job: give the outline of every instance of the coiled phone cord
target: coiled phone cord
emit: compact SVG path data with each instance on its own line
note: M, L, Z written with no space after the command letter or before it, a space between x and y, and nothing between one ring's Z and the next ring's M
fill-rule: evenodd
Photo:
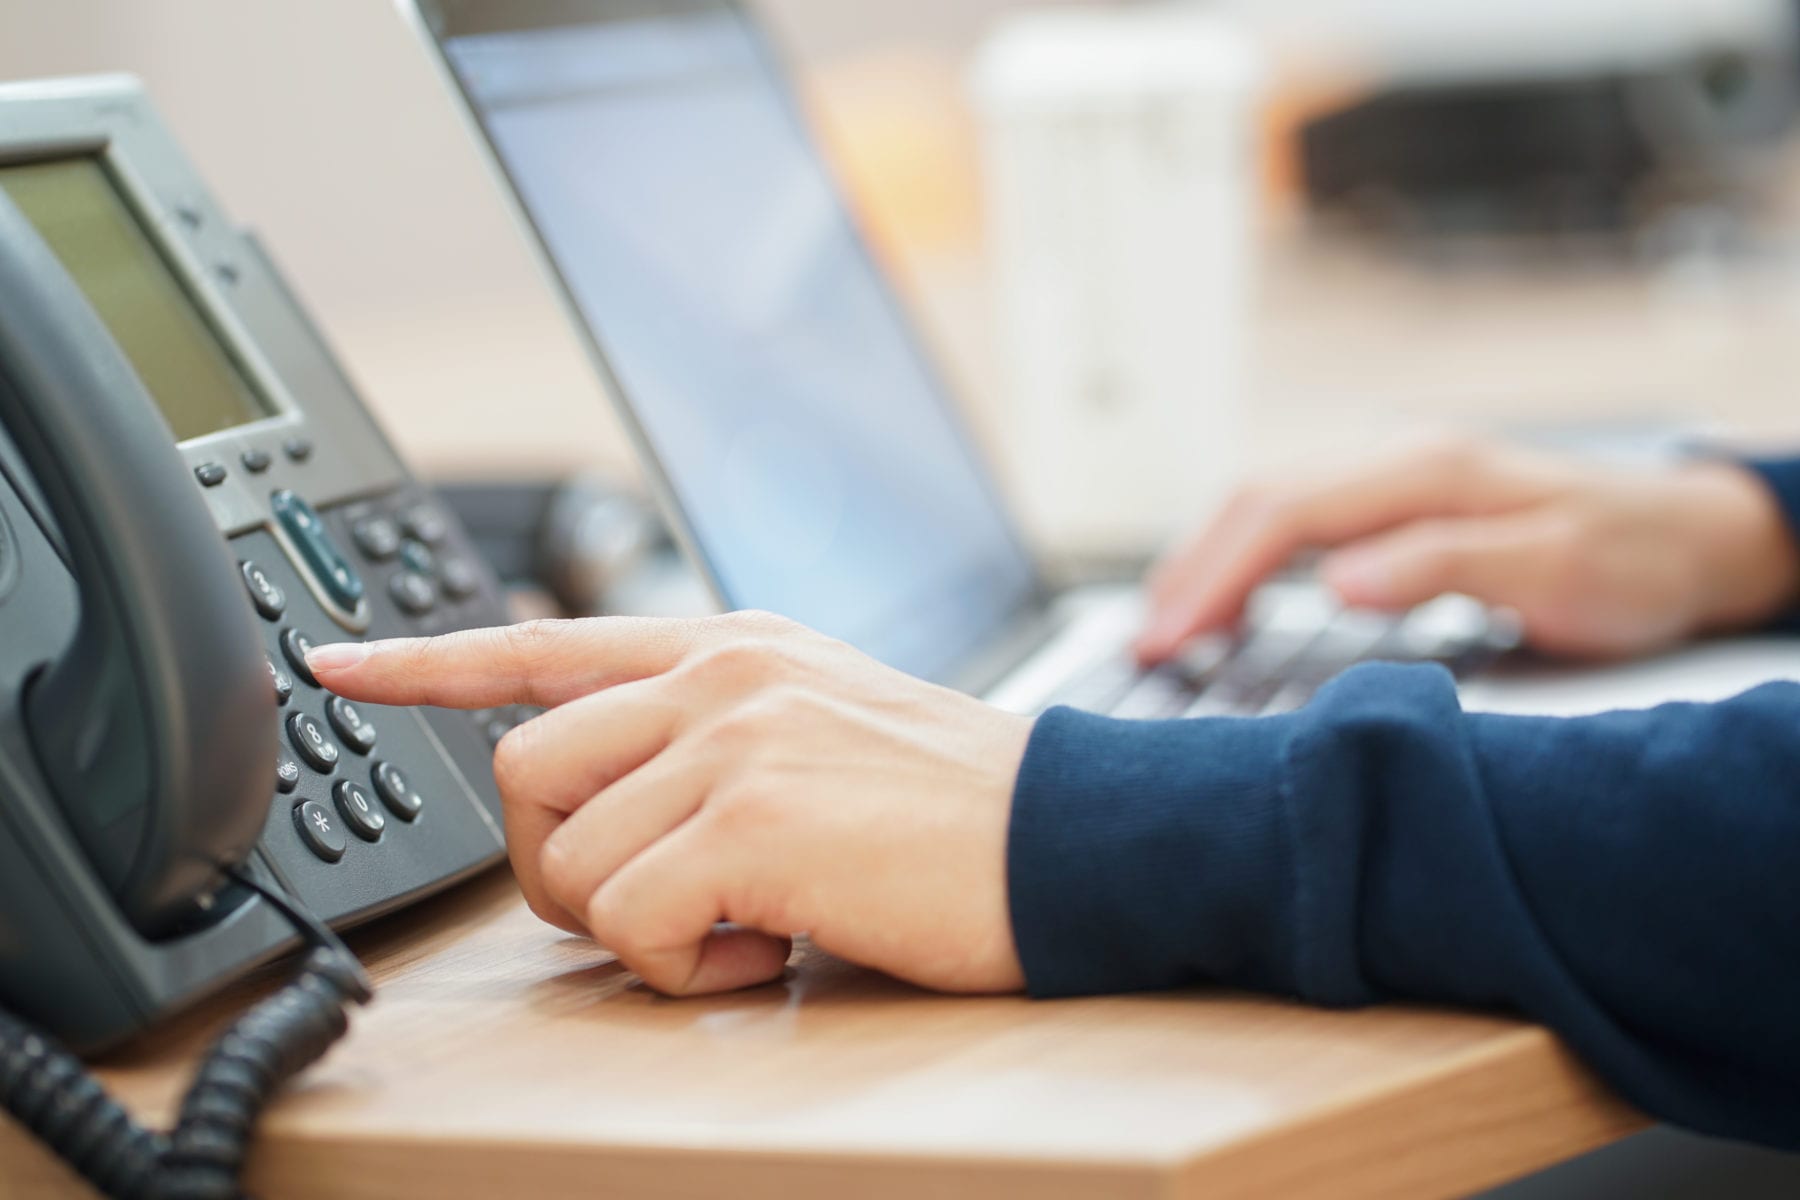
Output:
M312 947L296 979L238 1019L208 1050L183 1101L175 1130L166 1136L140 1127L73 1054L19 1020L0 1011L0 1103L23 1126L105 1196L118 1200L241 1200L240 1180L257 1120L276 1091L320 1058L348 1031L347 1006L368 1002L373 993L359 963L333 932L308 913L238 870L231 877L257 892L290 919Z

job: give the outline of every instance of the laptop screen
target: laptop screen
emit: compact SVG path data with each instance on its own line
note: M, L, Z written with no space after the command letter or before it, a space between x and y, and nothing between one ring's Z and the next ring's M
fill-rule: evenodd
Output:
M1036 576L989 479L816 154L759 34L735 4L630 0L445 0L426 6L449 63L615 381L623 401L727 603L782 612L914 674L941 679L1035 595Z

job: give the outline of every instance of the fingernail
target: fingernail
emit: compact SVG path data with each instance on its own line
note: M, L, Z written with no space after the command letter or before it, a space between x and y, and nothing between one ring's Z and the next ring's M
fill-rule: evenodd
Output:
M1133 646L1134 652L1141 661L1153 661L1166 657L1179 642L1182 632L1180 623L1172 621L1153 624L1139 635Z
M365 643L339 643L312 648L306 655L306 663L313 672L345 670L359 665L370 656L372 647Z
M1346 600L1364 603L1380 603L1391 590L1391 574L1385 561L1380 555L1347 553L1333 556L1322 565L1322 572L1328 584Z

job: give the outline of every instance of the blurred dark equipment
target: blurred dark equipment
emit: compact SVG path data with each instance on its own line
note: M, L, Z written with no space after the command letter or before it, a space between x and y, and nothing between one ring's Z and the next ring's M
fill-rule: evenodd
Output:
M627 613L643 615L696 615L712 609L701 584L684 563L664 524L649 502L620 482L600 474L584 474L562 481L526 480L442 484L438 493L464 523L476 547L510 589L545 594L563 615L579 616Z
M1309 124L1300 136L1307 197L1318 211L1371 228L1411 234L1629 234L1652 226L1672 213L1699 207L1730 212L1754 197L1795 122L1800 75L1792 42L1776 46L1695 51L1658 69L1462 79L1398 84Z

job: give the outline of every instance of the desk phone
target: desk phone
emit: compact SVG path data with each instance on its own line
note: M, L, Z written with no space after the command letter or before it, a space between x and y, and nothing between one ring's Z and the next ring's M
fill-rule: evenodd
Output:
M322 690L304 666L307 647L325 641L430 634L506 621L499 585L448 511L413 478L256 242L228 221L130 78L112 77L0 86L0 1005L86 1050L114 1043L293 945L292 926L224 872L242 868L339 926L375 916L471 875L504 855L491 747L524 712L471 714L355 706Z

